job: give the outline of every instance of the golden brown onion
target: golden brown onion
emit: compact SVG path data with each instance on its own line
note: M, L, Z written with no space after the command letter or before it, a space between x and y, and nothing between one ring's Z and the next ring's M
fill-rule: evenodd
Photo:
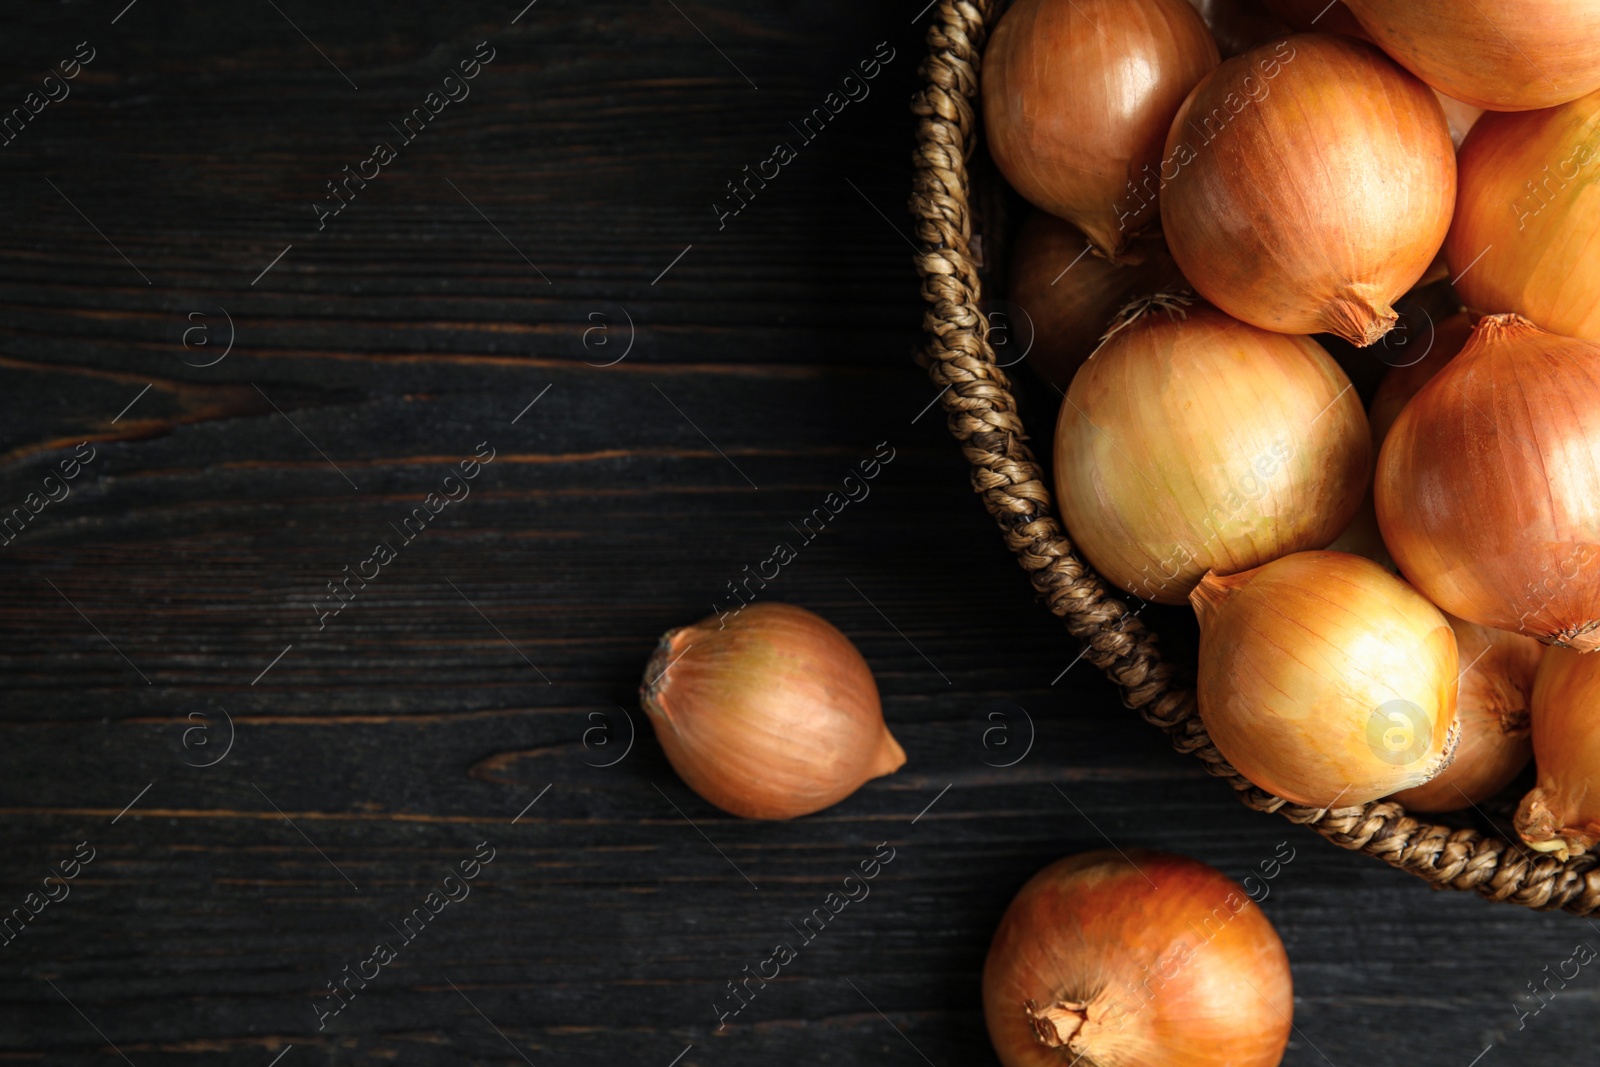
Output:
M1056 428L1055 473L1059 506L1072 537L1088 561L1110 582L1147 600L1181 604L1206 570L1241 571L1290 552L1326 545L1354 516L1370 479L1371 445L1361 403L1342 370L1314 340L1259 330L1186 298L1157 297L1129 307L1119 328L1079 370L1063 402Z
M1401 411L1380 452L1375 487L1376 514L1386 543L1405 576L1442 609L1469 621L1588 651L1600 646L1600 344L1551 334L1512 314L1481 319L1464 347Z
M848 638L819 616L800 608L780 603L753 603L736 612L667 632L647 665L640 701L671 764L693 791L723 810L752 819L785 819L821 810L847 797L869 779L892 773L905 763L905 755L884 724L877 688L866 662Z
M1368 44L1338 35L1296 35L1234 57L1206 77L1183 104L1168 135L1162 167L1161 217L1168 246L1183 273L1203 296L1231 315L1268 330L1290 333L1331 332L1356 345L1370 345L1391 328L1396 316L1390 304L1423 276L1448 230L1456 192L1454 146L1435 95Z
M1097 346L1116 312L1132 298L1185 284L1158 234L1139 242L1143 261L1136 265L1117 265L1097 256L1083 254L1088 245L1085 236L1073 226L1044 212L1034 211L1021 229L1012 252L1009 302L1027 313L1033 325L1033 342L1026 361L1038 374L1065 391L1078 367Z
M1125 854L1105 849L1062 859L1038 872L1016 895L995 933L983 971L984 1010L991 1040L1004 1067L1064 1067L1076 1063L1109 1067L1277 1067L1290 1034L1293 1009L1292 980L1286 953L1268 918L1240 886L1204 863L1174 855L1133 848Z
M1530 638L1480 626L1447 616L1456 637L1461 670L1457 712L1462 734L1452 763L1427 783L1395 794L1393 799L1418 812L1440 812L1456 810L1483 802L1503 790L1521 771L1531 758L1530 709L1535 676L1546 647Z
M1157 220L1152 197L1138 196L1132 183L1159 162L1163 137L1186 93L1220 60L1216 45L1196 11L1182 0L1018 0L1002 18L984 53L981 100L991 156L1012 186L1036 206L1078 226L1101 253L1116 260L1134 234Z
M1521 837L1536 850L1554 853L1561 859L1590 852L1600 838L1600 791L1594 787L1593 776L1600 763L1600 656L1586 655L1568 649L1552 648L1546 654L1537 673L1532 698L1533 751L1538 771L1537 784L1520 802L1514 822Z
M1202 629L1196 700L1210 739L1235 768L1259 788L1296 802L1320 807L1358 805L1428 781L1448 764L1456 744L1457 641L1443 615L1415 590L1370 560L1340 552L1299 552L1235 576L1207 575L1190 596Z
M1556 333L1600 341L1600 151L1600 94L1599 90L1560 107L1514 114L1487 114L1474 126L1459 156L1460 188L1456 216L1445 246L1464 303L1488 312L1515 312Z
M1368 35L1400 63L1437 90L1469 104L1497 111L1520 111L1558 105L1600 88L1600 5L1588 0L1379 0L1345 0Z

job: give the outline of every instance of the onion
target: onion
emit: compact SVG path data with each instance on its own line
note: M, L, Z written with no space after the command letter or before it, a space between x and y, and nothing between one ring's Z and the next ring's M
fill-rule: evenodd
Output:
M1065 390L1077 369L1099 343L1114 314L1134 296L1151 293L1183 284L1180 274L1160 238L1140 242L1144 262L1137 265L1118 265L1096 256L1082 254L1089 245L1081 231L1052 215L1035 211L1023 225L1014 245L1010 269L1010 303L1026 312L1033 324L1033 342L1027 361L1046 380Z
M1428 783L1397 793L1393 799L1418 812L1444 812L1477 804L1499 793L1521 772L1533 754L1529 734L1531 697L1535 675L1546 648L1531 638L1479 626L1447 616L1456 636L1461 670L1458 707L1461 735L1453 762Z
M1558 105L1600 88L1600 5L1588 0L1363 0L1345 0L1369 36L1405 67L1440 92L1477 106L1498 111L1521 111Z
M1117 260L1134 233L1156 220L1154 187L1143 193L1133 184L1159 164L1163 138L1184 96L1220 60L1216 45L1196 11L1182 0L1019 0L1002 18L984 54L981 98L990 152L1003 175L1020 194L1036 206L1075 224L1103 255Z
M689 787L718 808L751 819L786 819L824 809L850 795L867 780L894 772L905 763L905 754L885 726L876 685L865 660L846 637L817 614L781 603L757 603L665 633L646 670L640 701L671 764Z
M1434 324L1431 337L1411 339L1403 354L1414 361L1391 367L1379 384L1369 408L1369 418L1375 450L1379 449L1400 412L1415 394L1443 368L1464 346L1478 317L1472 313L1462 312Z
M1404 575L1441 608L1465 620L1588 651L1600 645L1600 345L1547 333L1514 314L1481 319L1463 349L1402 410L1382 447L1375 484L1376 511L1384 539Z
M1365 416L1346 375L1314 340L1261 331L1181 296L1158 296L1129 305L1114 332L1078 372L1063 402L1056 429L1055 476L1061 512L1072 537L1088 561L1110 582L1147 600L1181 604L1206 571L1236 572L1297 550L1322 546L1337 536L1355 514L1368 484L1372 451Z
M1459 155L1460 187L1456 217L1445 245L1462 299L1469 305L1493 312L1515 311L1550 331L1600 341L1600 184L1600 94L1599 90L1558 108L1514 114L1486 114L1474 127Z
M1347 5L1339 0L1263 0L1263 5L1296 31L1338 33L1365 39L1367 35Z
M1593 774L1600 765L1600 658L1558 647L1547 652L1537 674L1532 697L1533 750L1538 771L1537 784L1521 801L1513 822L1521 837L1535 850L1555 853L1560 860L1590 851L1600 839L1600 790L1594 789Z
M1282 942L1259 906L1234 882L1206 864L1179 856L1137 849L1128 852L1094 851L1056 861L1029 880L1012 901L995 933L983 972L984 1011L991 1040L1004 1067L1066 1067L1074 1063L1104 1067L1276 1067L1290 1035L1293 1006L1291 971Z
M1190 597L1201 627L1197 698L1201 717L1214 744L1236 769L1258 787L1295 802L1320 807L1361 804L1428 781L1448 763L1456 744L1457 644L1445 617L1416 591L1372 561L1342 552L1301 552L1231 577L1207 575Z
M1168 245L1179 267L1202 295L1236 318L1281 333L1331 332L1358 346L1371 344L1391 328L1397 315L1389 305L1423 276L1448 230L1456 191L1454 149L1436 96L1369 45L1342 36L1296 35L1225 61L1196 87L1173 120L1162 165L1161 217Z

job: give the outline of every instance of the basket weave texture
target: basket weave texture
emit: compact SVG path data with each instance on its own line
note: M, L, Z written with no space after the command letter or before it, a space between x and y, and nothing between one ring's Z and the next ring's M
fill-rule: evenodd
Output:
M1258 788L1233 769L1208 738L1192 692L1174 685L1174 668L1162 659L1155 637L1095 572L1079 559L1056 517L1050 492L1029 447L1016 400L987 340L988 323L979 306L983 296L973 245L973 191L969 162L981 148L976 108L982 47L1004 4L995 0L941 0L927 36L928 48L912 110L917 119L911 209L915 222L927 344L922 357L940 394L949 427L970 465L973 484L1034 586L1072 635L1090 646L1084 655L1121 688L1124 703L1167 733L1176 749L1196 756L1249 807L1303 824L1340 846L1372 855L1437 887L1475 891L1489 899L1586 915L1600 910L1600 861L1589 854L1560 861L1479 831L1418 820L1392 800L1331 809L1300 806Z

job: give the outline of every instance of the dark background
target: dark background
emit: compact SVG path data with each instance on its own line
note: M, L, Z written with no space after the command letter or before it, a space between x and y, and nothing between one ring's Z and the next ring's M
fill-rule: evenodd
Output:
M1107 844L1180 850L1239 878L1293 848L1264 905L1290 951L1297 990L1291 1065L1567 1063L1590 1055L1600 978L1587 969L1519 1029L1517 995L1600 933L1587 922L1446 893L1246 808L1122 706L1075 645L1031 593L976 497L914 354L920 315L907 220L912 92L929 13L911 3L599 3L337 3L10 3L0 33L7 110L86 40L97 56L1 153L1 507L16 507L81 440L98 455L0 556L0 911L15 908L84 840L97 857L0 955L0 1062L56 1064L351 1063L647 1064L993 1062L979 1008L979 973L990 932L1019 884L1053 858ZM698 618L882 441L897 457L764 594L819 610L855 640L874 668L908 765L829 811L788 824L747 823L719 814L675 779L636 704L636 682L659 633ZM719 1034L712 1002L883 840L898 850L880 878ZM450 906L321 1033L316 999L484 840L497 851L465 901ZM310 206L484 39L496 58L322 233ZM319 631L313 605L483 441L497 458L350 606ZM882 74L810 145L788 131L884 40L896 51ZM800 153L724 230L710 205L782 138Z

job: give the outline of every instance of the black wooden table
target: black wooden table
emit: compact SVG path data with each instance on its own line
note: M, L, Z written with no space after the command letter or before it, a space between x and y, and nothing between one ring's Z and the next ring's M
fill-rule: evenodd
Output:
M0 508L24 510L0 546L4 852L0 908L27 914L0 950L0 1063L456 1064L993 1063L979 1009L979 973L991 928L1023 879L1061 854L1112 844L1181 850L1240 878L1291 852L1265 903L1295 963L1294 1065L1577 1063L1591 1057L1598 978L1587 969L1539 1005L1526 992L1599 932L1586 922L1443 893L1273 817L1251 813L1127 711L1031 593L975 496L913 353L920 319L907 219L912 90L929 12L903 4L523 1L429 4L94 2L10 4L0 38L4 69ZM785 825L726 818L675 779L635 702L639 673L660 631L707 615L781 541L798 551L762 594L819 610L857 641L875 671L908 765L830 811ZM894 853L879 879L735 1016L725 993L882 842ZM860 461L886 448L893 462L812 541L794 529Z

